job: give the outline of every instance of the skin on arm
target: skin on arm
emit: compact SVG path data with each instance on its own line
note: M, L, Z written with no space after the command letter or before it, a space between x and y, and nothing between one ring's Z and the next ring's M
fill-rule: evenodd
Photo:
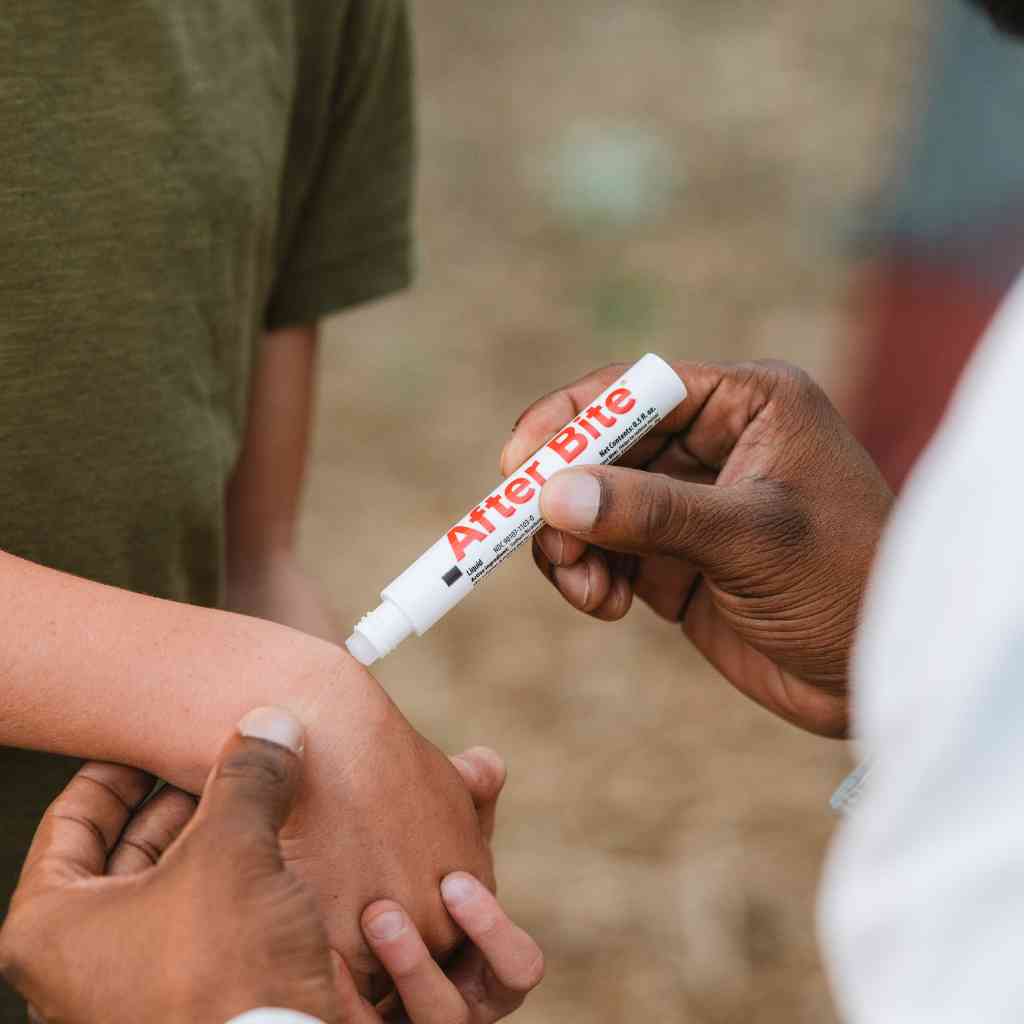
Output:
M137 595L50 570L0 552L0 607L6 627L0 654L0 744L117 761L142 766L194 792L202 785L216 746L216 739L240 708L269 700L286 703L305 721L315 713L325 687L357 704L373 694L376 684L334 646L267 623ZM248 429L227 502L229 591L239 609L263 618L284 620L310 634L335 635L324 607L295 563L295 525L308 443L316 349L315 326L270 332L256 364ZM182 726L168 731L167 719Z
M343 699L357 718L375 702L376 682L336 647L282 626L243 616L140 595L66 574L0 552L0 611L5 625L0 653L0 744L128 764L146 769L194 793L201 788L216 752L218 739L245 708L262 703L281 703L311 727L330 699Z
M279 329L265 334L252 374L246 429L242 449L226 494L226 530L227 606L231 610L278 622L332 641L339 631L318 585L300 566L296 550L297 524L308 455L315 395L318 331L316 324Z

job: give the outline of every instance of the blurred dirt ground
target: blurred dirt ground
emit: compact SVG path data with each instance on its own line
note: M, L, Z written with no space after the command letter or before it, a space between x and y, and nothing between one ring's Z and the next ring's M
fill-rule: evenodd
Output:
M420 279L414 293L334 321L323 356L323 382L304 543L347 625L374 604L378 591L496 481L498 453L519 411L539 394L604 362L655 350L672 357L787 357L841 388L850 264L840 243L851 212L875 187L905 113L907 92L924 47L922 9L885 0L780 0L776 3L666 0L470 3L463 0L419 0L416 6L421 96ZM448 751L483 741L504 751L511 768L497 844L503 895L509 910L541 940L548 957L548 979L516 1019L526 1024L621 1024L650 1021L822 1024L834 1019L815 948L812 900L832 822L826 799L847 768L843 747L801 735L735 695L691 653L677 631L638 607L618 627L592 622L563 606L523 552L423 640L411 641L379 667L379 677L418 727Z

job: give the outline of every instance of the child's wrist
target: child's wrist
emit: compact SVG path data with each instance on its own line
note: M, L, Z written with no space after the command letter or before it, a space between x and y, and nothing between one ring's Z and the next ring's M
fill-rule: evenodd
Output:
M381 714L388 701L375 679L341 648L327 642L272 623L243 618L243 629L237 630L239 616L224 616L231 626L225 639L224 656L192 683L194 690L177 695L184 722L173 727L169 715L167 734L175 739L169 748L154 751L152 762L141 766L194 793L199 792L227 734L246 712L256 706L279 705L294 714L307 729L307 743L318 745L328 729L332 743L348 743L347 731Z

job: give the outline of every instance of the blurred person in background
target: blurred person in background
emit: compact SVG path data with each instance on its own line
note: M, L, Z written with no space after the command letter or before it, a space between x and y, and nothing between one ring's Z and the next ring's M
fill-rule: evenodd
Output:
M900 163L870 220L865 241L873 256L858 288L856 311L860 326L851 393L845 396L852 428L879 465L891 486L898 489L938 423L956 380L1024 262L1024 138L1019 127L1024 104L1024 66L1017 43L995 29L984 13L960 0L945 0L932 6L936 24L928 65Z
M1024 571L1024 478L1020 471L1020 382L1024 377L1024 279L1018 280L959 385L941 428L892 511L891 489L821 390L804 373L780 365L675 364L690 391L684 403L628 454L625 467L563 470L545 485L540 504L546 526L535 539L536 564L572 606L605 621L622 619L636 596L675 625L735 688L786 720L821 736L856 736L870 766L843 795L848 817L834 846L821 894L821 931L839 1009L849 1023L1012 1024L1024 1018L1024 984L1018 967L1024 944L1024 830L1019 809L1024 786L1024 600L1018 584ZM608 367L541 398L524 413L501 458L509 471L616 379L622 367ZM1024 2L988 4L1002 26L1024 36Z
M307 746L306 781L282 834L283 857L320 901L328 940L366 993L374 991L380 967L359 926L362 908L383 894L398 900L433 954L448 955L462 938L437 889L440 878L460 868L493 885L491 856L469 789L450 761L412 728L373 678L336 646L333 618L295 556L296 524L307 457L320 318L405 287L410 277L413 116L410 34L403 0L242 4L135 1L117 5L30 0L0 12L0 123L4 157L0 188L0 470L5 486L0 508L0 759L4 789L0 850L0 899L6 904L39 818L85 757L137 767L192 793L201 791L226 730L251 706L280 704L304 724ZM23 1020L24 1002L2 985L0 1020ZM23 963L46 957L43 947L18 950Z

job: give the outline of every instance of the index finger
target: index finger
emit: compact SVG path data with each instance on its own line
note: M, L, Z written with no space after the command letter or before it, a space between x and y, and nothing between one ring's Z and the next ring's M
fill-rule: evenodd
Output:
M25 862L20 887L25 888L36 884L63 883L104 874L108 856L128 822L154 786L153 777L139 770L113 764L90 762L83 766L47 810L37 830Z
M454 872L442 880L442 897L449 912L466 934L487 965L495 983L484 993L485 997L499 1004L507 1012L522 1002L525 995L539 984L544 974L544 957L540 948L530 935L511 920L492 893L472 876L462 872ZM472 980L464 976L457 965L451 975L457 986L478 989L476 985L464 984Z
M688 431L703 414L709 411L714 422L691 454L700 461L718 462L733 446L766 394L765 387L769 376L764 367L679 361L671 361L671 365L686 385L688 397L618 462L625 467L642 467L657 456L671 436ZM554 391L533 403L521 416L501 455L501 472L508 476L572 419L581 413L594 398L613 384L628 366L619 362L592 372L574 383Z

